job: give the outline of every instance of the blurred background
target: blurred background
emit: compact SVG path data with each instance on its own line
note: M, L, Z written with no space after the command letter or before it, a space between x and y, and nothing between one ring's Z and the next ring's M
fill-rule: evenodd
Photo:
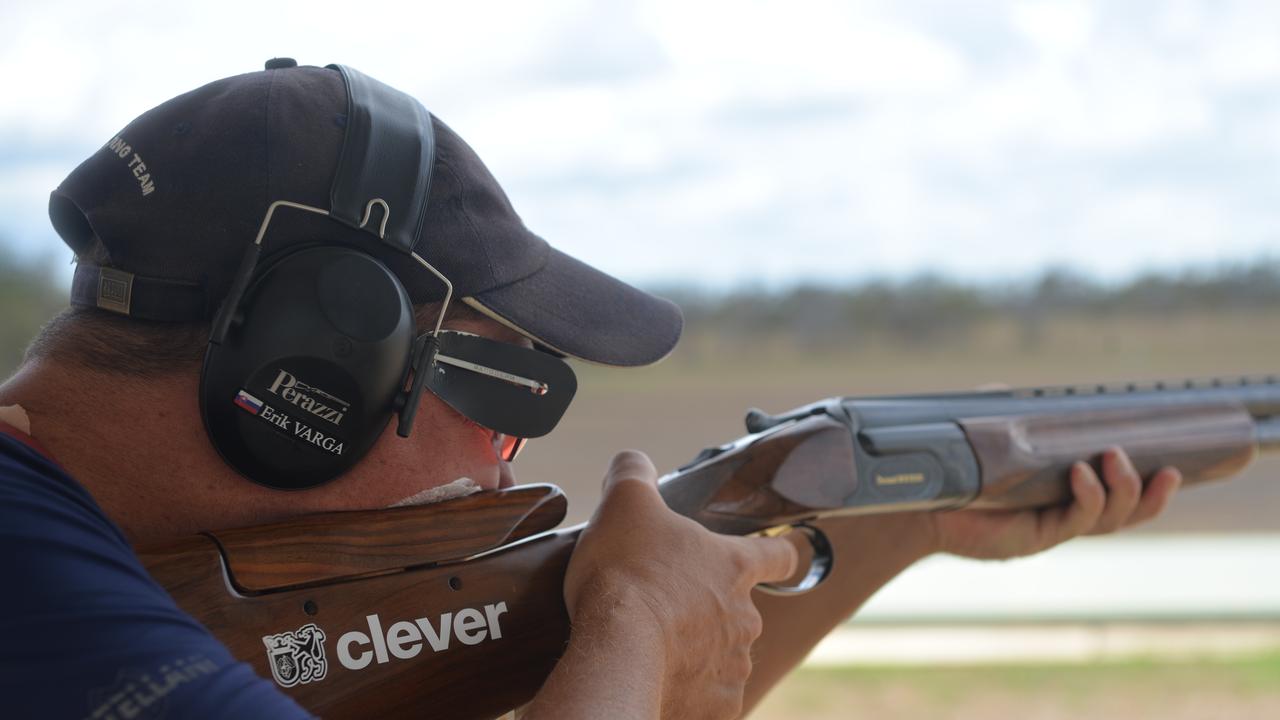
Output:
M1032 385L1277 373L1280 368L1280 8L1271 2L924 2L584 1L318 4L229 0L196 9L165 3L21 1L0 4L0 69L6 77L0 134L0 377L16 368L29 337L65 303L72 267L44 212L49 190L139 112L211 79L258 69L272 56L350 64L418 97L485 157L529 226L559 247L621 278L677 299L686 310L687 335L673 355L655 367L630 372L583 366L579 398L555 435L532 443L515 468L521 480L558 483L570 493L573 521L588 518L607 459L623 446L644 449L666 470L740 433L747 407L779 411L827 396L968 389L989 382ZM1163 518L1133 534L1074 542L1034 558L994 564L933 557L905 573L832 637L754 715L759 718L1245 718L1280 717L1280 462L1264 459L1238 480L1183 493Z

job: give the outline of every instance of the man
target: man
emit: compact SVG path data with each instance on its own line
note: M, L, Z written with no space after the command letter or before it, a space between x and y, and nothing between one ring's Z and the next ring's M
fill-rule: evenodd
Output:
M426 263L450 280L456 300L445 308L444 327L522 348L620 366L652 363L669 353L681 330L679 310L553 250L524 227L495 181L469 147L445 125L429 117L434 146L421 180L423 212L404 248L389 248L368 220L335 220L353 129L369 119L353 111L362 76L275 60L264 71L218 81L167 102L137 119L72 173L51 197L53 226L78 255L72 307L43 329L18 372L0 390L0 572L12 588L0 601L0 672L9 711L19 717L303 717L306 712L228 652L149 579L130 545L328 510L381 508L511 485L509 437L466 416L473 398L452 397L435 385L416 401L383 408L368 452L329 481L286 493L220 436L209 405L233 398L204 396L220 330L253 322L263 309L240 312L238 296L263 298L270 273L314 247L356 249L390 268L421 332L432 332L445 295ZM825 531L847 552L827 583L807 596L782 600L753 595L753 586L793 575L798 553L786 539L720 537L667 510L656 491L654 467L639 452L620 453L606 473L604 499L574 553L564 585L573 630L566 652L526 713L528 717L732 717L754 704L819 638L898 572L932 551L1001 558L1038 551L1079 534L1112 530L1156 515L1180 481L1175 470L1164 470L1144 487L1122 452L1113 449L1102 460L1103 481L1084 463L1073 471L1074 504L1044 512L926 514L825 522ZM349 393L308 387L307 411L338 428L357 403ZM340 325L364 306L320 295L323 312L305 304L282 314L268 335L309 312ZM298 463L332 450L276 433L255 440L297 453ZM259 431L259 400L248 393L234 427ZM417 412L412 433L398 438L387 421L406 407ZM241 261L258 232L264 260ZM280 199L296 204L268 223L261 220ZM396 232L401 202L383 204ZM350 339L332 344L334 359L351 353Z

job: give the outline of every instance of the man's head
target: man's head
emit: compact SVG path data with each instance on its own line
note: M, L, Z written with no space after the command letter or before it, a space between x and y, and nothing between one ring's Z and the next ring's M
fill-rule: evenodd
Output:
M273 69L219 80L169 101L135 119L81 165L51 195L50 216L61 237L81 256L99 260L78 265L72 302L119 311L125 287L99 271L103 267L132 274L128 317L166 322L211 321L226 296L247 247L253 243L271 203L281 200L344 213L342 220L281 208L262 243L264 261L307 244L341 245L363 250L392 268L414 304L443 300L444 286L408 254L415 251L453 282L455 297L560 354L609 365L632 366L656 362L673 348L681 327L679 310L559 252L524 226L503 191L473 150L442 121L423 112L421 131L433 140L434 152L416 186L425 193L425 206L390 207L388 238L377 238L381 205L363 229L354 226L381 188L350 191L340 173L366 181L388 156L419 150L365 144L365 162L343 164L345 141L369 123L349 122L347 89L339 71L280 62ZM607 242L610 228L591 229Z
M526 229L479 158L457 135L406 97L354 72L272 63L268 70L218 81L172 100L139 117L78 168L51 196L50 213L56 230L78 255L72 314L56 322L32 350L37 357L77 337L142 337L144 341L119 344L130 357L147 352L146 335L175 340L176 350L158 355L188 359L221 307L233 335L245 306L225 301L236 277L248 280L252 298L264 272L314 246L355 250L386 267L418 314L445 299L445 284L423 266L429 263L453 284L450 325L473 333L559 355L614 365L643 365L667 355L680 333L680 315L674 306L621 283L557 251ZM499 482L503 465L493 460L493 435L426 392L420 406L427 424L414 432L445 432L457 450L417 461L443 466L471 454L457 471L490 486ZM363 341L340 317L325 345L337 358ZM323 313L359 316L362 283L327 301ZM108 352L87 362L103 370L158 369ZM342 399L313 382L306 403L329 405L320 414L336 416L344 407L326 396ZM412 457L388 435L388 426L367 462L383 456ZM216 401L249 409L237 422L247 421L257 399L221 392ZM268 226L263 220L277 200L313 208L330 214L281 209ZM257 235L261 241L261 260L242 262ZM317 281L330 291L342 284L340 276ZM454 374L471 372L464 363L443 369ZM394 395L403 403L404 374ZM277 438L274 447L287 447L292 440ZM384 426L394 408L378 414ZM411 356L399 361L407 372Z

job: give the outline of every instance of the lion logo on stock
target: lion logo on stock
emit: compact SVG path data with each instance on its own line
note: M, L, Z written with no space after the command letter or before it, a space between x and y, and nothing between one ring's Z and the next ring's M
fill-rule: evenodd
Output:
M325 632L313 623L309 623L294 631L264 636L262 639L266 648L270 667L275 680L282 687L288 688L297 685L323 680L327 671L327 662L324 649Z

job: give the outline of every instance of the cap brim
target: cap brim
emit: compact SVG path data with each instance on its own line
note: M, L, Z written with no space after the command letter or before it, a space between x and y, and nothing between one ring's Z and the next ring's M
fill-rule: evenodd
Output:
M671 353L683 329L683 314L674 303L639 290L551 247L547 262L539 271L513 283L463 299L467 304L552 350L566 356L611 366L641 366L659 361Z

